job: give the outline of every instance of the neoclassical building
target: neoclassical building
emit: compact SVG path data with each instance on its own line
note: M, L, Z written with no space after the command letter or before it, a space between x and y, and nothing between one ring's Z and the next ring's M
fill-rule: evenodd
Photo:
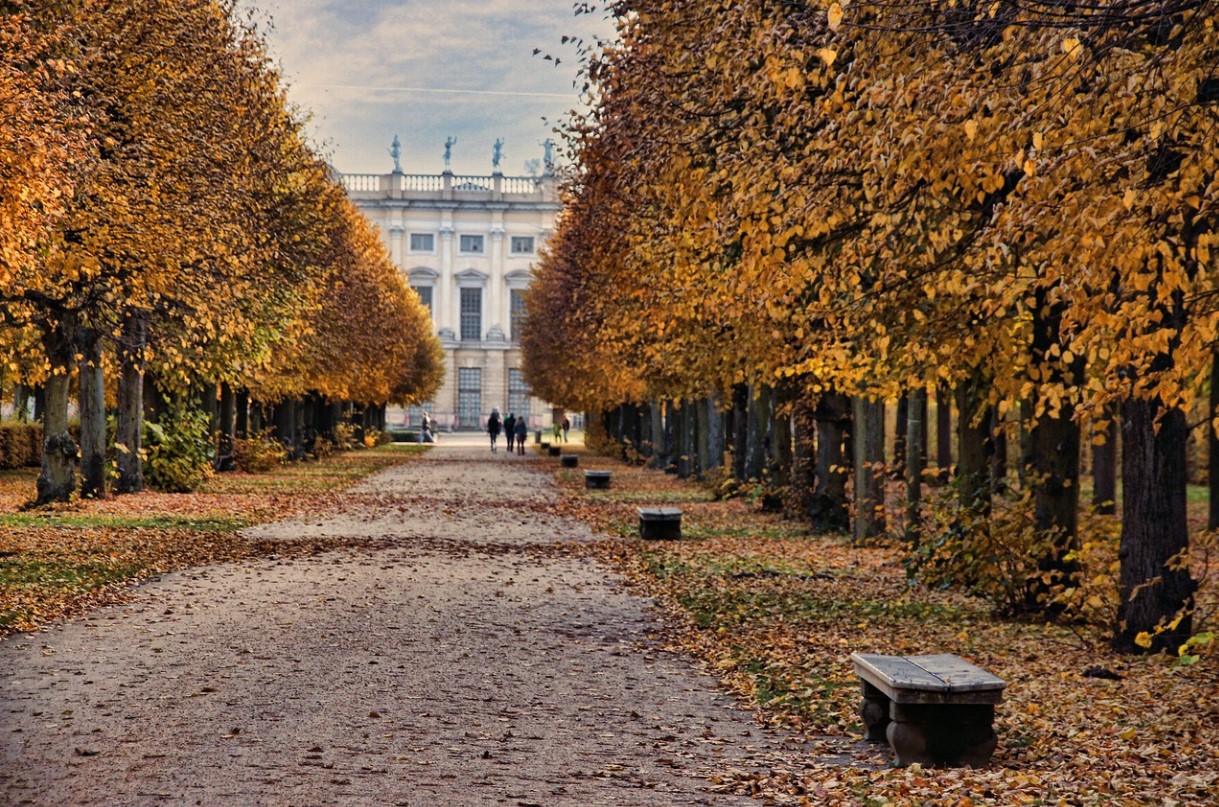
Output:
M530 281L532 268L560 210L555 176L549 169L539 176L504 176L497 167L490 176L460 176L447 169L439 175L402 173L395 158L395 171L385 174L348 174L341 176L350 198L379 230L393 260L430 310L446 356L446 382L433 401L424 406L390 413L391 423L415 426L424 408L442 429L482 429L492 408L502 413L527 414L531 431L551 426L550 405L532 396L521 371L519 330L524 312L523 293Z

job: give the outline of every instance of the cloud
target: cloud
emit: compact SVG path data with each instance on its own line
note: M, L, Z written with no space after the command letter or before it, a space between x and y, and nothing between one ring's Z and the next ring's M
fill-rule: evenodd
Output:
M607 36L611 25L597 15L574 16L569 0L253 0L270 13L276 25L267 37L288 79L290 98L316 115L311 130L319 143L333 143L332 160L341 171L382 173L393 166L385 151L395 133L402 141L404 171L439 172L445 137L458 136L452 168L464 173L489 173L491 148L497 136L505 138L504 172L522 171L525 160L542 155L539 142L550 135L550 125L579 102L573 86L579 65L574 46L560 44L562 36ZM532 52L535 48L563 59L558 67Z

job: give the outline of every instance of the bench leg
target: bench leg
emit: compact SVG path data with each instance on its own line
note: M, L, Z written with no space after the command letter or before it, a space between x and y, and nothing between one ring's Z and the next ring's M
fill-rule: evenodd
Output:
M869 741L884 741L886 737L886 730L890 722L889 714L890 708L890 700L878 689L866 681L861 681L863 698L859 708L859 713L865 727L865 739Z
M997 745L997 738L993 729L994 705L905 705L893 704L890 709L891 722L887 730L887 739L897 758L897 764L903 767L911 764L982 767L988 764Z

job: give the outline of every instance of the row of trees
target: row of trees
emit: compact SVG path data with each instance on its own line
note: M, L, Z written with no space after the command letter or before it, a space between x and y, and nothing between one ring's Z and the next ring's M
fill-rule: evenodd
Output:
M375 233L355 209L328 165L305 141L302 115L290 105L252 17L243 17L231 0L38 0L0 4L0 354L6 358L0 381L40 390L46 438L37 501L64 500L75 492L78 456L83 495L104 495L110 474L105 416L115 413L119 491L141 489L141 438L146 386L177 411L238 392L269 403L309 396L368 404L429 399L441 381L441 355L425 310L399 277ZM67 431L70 397L80 404L80 447Z
M851 423L857 517L871 520L881 490L872 470L884 456L875 437L885 400L906 399L909 412L923 412L928 392L952 390L961 416L957 470L961 523L993 530L990 460L998 422L1020 425L1039 572L1029 582L1030 602L1054 609L1038 581L1069 581L1078 547L1080 443L1112 447L1117 428L1123 441L1119 604L1113 642L1119 650L1174 649L1190 634L1195 585L1184 559L1189 540L1185 509L1187 416L1217 360L1214 261L1219 64L1216 4L1207 0L1133 0L1095 5L995 1L806 3L787 0L625 0L613 6L621 35L587 60L593 113L570 121L566 141L578 167L569 184L569 206L529 296L525 346L530 382L539 395L570 407L604 411L625 403L715 398L721 408L767 399L811 425L793 446L817 454L812 511L841 497L843 423ZM913 462L911 494L917 502L920 468Z

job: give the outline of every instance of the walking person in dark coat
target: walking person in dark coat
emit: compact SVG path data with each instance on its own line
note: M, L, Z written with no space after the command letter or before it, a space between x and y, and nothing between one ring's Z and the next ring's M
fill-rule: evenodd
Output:
M502 424L499 412L497 408L493 408L490 416L487 422L487 429L490 437L491 451L496 453L497 449L497 440L502 428Z
M515 430L518 455L524 455L525 451L525 445L528 426L526 417L522 415L516 419Z
M512 412L504 419L503 426L504 432L507 442L507 447L509 454L513 454L515 438L515 430L516 418Z

